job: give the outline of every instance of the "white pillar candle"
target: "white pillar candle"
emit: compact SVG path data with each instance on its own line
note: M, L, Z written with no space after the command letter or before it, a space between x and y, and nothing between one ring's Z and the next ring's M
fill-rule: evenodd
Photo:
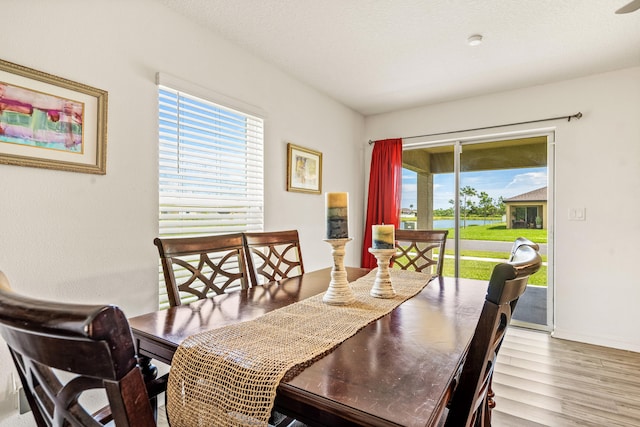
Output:
M326 239L335 239L348 238L348 192L339 192L337 193L325 193L326 201Z
M372 249L393 249L395 246L395 225L372 225Z

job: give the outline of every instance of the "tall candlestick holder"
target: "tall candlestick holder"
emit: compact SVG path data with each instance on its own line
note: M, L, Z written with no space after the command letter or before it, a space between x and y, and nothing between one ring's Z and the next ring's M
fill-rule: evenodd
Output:
M390 258L397 253L395 248L389 249L379 249L369 248L368 251L376 257L378 267L374 284L370 292L370 295L377 298L393 298L396 294L391 282L389 268Z
M323 297L323 302L332 305L349 305L355 301L355 297L351 289L347 280L347 274L344 265L345 247L346 243L352 240L351 238L343 238L339 239L325 239L324 241L329 243L332 247L332 256L334 261L331 273L331 280L328 288Z

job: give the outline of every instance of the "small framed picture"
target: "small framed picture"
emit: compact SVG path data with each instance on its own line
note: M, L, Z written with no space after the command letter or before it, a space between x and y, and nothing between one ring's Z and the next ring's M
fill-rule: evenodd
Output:
M0 60L0 164L35 167L96 174L106 174L107 100L107 92L99 89L6 61Z
M288 142L287 149L288 153L287 168L287 191L311 193L316 194L320 194L322 185L322 153L292 144Z

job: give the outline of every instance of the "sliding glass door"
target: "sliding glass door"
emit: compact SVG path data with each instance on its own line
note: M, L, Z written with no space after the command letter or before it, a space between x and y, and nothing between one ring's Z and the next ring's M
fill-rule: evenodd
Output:
M486 284L495 265L509 258L512 242L519 236L526 237L540 245L545 264L542 270L530 278L528 288L518 305L514 318L534 327L545 328L552 324L550 281L547 251L552 208L549 195L549 135L543 135L516 139L454 141L406 148L403 154L404 172L401 228L449 229L446 253L437 255L445 257L444 276L478 279Z

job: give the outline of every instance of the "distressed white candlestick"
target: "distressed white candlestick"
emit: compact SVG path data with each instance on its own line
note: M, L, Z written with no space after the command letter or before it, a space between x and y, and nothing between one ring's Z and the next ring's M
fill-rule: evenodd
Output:
M347 274L344 265L345 247L346 243L353 239L349 238L343 238L341 239L325 239L332 247L333 266L331 273L331 280L328 288L323 297L323 302L332 305L349 305L355 301L355 297L351 289L347 280Z
M393 298L396 294L391 282L389 268L390 259L396 253L396 249L379 249L369 248L368 251L376 257L378 267L375 280L369 295L378 298Z

